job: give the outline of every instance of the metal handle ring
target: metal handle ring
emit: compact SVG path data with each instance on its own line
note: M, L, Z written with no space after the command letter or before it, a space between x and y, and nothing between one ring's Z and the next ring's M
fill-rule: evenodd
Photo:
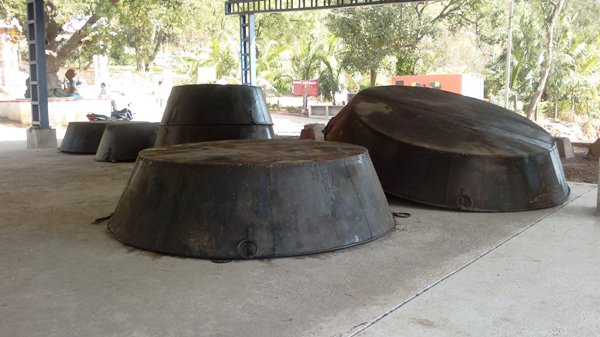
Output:
M457 198L456 202L458 209L463 210L470 208L473 206L473 200L468 196L464 194L460 194Z
M411 214L407 212L392 212L392 215L397 218L407 218L411 217Z
M240 242L237 247L238 254L242 257L248 259L253 258L258 255L259 250L257 244L252 240L247 239L240 241Z

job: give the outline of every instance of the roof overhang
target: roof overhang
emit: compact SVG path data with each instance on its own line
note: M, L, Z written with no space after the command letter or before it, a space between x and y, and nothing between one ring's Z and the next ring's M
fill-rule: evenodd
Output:
M416 2L423 2L423 0L227 0L225 4L225 15L261 13L272 12L279 12L327 9L349 7L364 6L393 3Z

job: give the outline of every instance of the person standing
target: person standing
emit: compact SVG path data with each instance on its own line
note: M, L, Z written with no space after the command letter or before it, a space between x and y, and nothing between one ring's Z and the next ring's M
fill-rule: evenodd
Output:
M77 89L77 82L75 81L75 77L77 74L75 70L71 68L66 71L65 76L66 80L65 87L67 97L70 97L81 98Z
M156 104L158 107L162 109L163 105L163 81L159 79L158 84L155 90L155 96Z
M103 98L108 98L108 96L109 96L106 88L106 84L104 82L100 84L101 90L98 97L102 99Z

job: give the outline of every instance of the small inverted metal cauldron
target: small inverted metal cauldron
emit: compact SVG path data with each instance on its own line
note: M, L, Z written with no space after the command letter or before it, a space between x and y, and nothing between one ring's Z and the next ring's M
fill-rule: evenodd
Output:
M58 149L62 152L80 154L95 154L99 145L106 126L113 122L105 121L96 121L92 122L88 121L86 122L69 122L65 135Z
M123 161L135 161L139 152L144 149L153 147L158 133L159 123L140 122L128 121L130 122L114 123L108 124L105 129L96 153L95 160L100 161L116 162Z
M325 131L327 140L345 142L364 146L368 149L384 190L393 195L431 205L466 211L519 211L543 208L558 205L567 199L569 192L554 138L540 127L522 116L493 104L476 99L435 89L399 86L369 88L357 94L347 106L330 122Z
M273 124L261 89L257 87L244 85L228 85L205 84L201 85L193 85L173 86L163 116L155 147L178 144L205 141L243 139L270 139L274 138Z
M115 238L132 246L168 254L217 259L239 259L280 257L323 252L351 246L375 239L388 233L395 225L384 194L365 148L349 144L295 140L237 140L186 144L141 151L128 184L108 225L109 230Z

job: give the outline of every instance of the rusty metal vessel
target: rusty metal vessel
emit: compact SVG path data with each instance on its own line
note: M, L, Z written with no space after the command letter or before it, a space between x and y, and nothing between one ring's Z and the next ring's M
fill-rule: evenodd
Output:
M168 254L215 259L243 259L280 257L323 252L356 245L381 237L393 229L395 224L365 147L342 143L279 139L275 140L237 140L196 143L149 149L141 151L128 184L108 225L109 232L118 240L136 247Z
M274 138L273 124L262 91L259 87L244 85L227 85L204 84L200 85L193 85L173 86L163 116L156 144L157 147L178 144L205 141L243 139L270 139Z
M112 122L104 121L96 121L92 122L89 121L85 122L69 122L65 135L58 150L65 153L82 154L95 154L102 138L102 136L107 125Z
M94 158L97 161L114 162L131 161L135 161L139 152L142 150L153 147L158 133L159 123L130 121L119 123L111 123L106 126Z
M345 142L364 146L368 149L382 186L387 193L425 204L464 211L500 212L507 211L520 211L551 207L562 203L567 199L569 192L554 138L538 125L520 115L493 104L476 99L435 89L399 86L370 88L358 93L348 105L330 122L325 131L326 140Z

